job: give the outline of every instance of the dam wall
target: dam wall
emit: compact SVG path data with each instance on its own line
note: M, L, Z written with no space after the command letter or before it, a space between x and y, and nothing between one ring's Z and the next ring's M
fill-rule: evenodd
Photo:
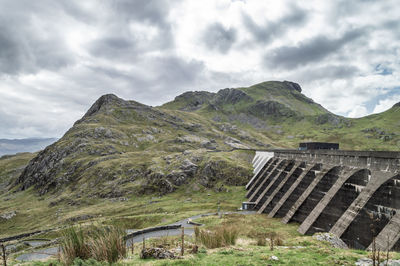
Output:
M325 150L275 150L256 152L253 162L254 170L254 177L246 184L248 202L254 203L254 208L260 213L264 213L271 217L280 218L283 223L299 223L299 233L310 235L319 232L329 232L338 236L350 247L360 249L369 249L375 237L377 249L384 250L400 250L400 152L392 152Z

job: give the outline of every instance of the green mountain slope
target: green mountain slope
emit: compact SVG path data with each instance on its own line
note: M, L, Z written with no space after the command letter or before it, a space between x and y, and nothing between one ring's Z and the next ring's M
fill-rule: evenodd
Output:
M272 147L296 148L299 142L310 141L318 141L339 142L342 149L373 150L396 150L400 148L398 144L400 128L399 123L399 104L385 112L357 119L347 118L333 114L301 93L301 89L298 84L286 81L282 82L274 81L268 81L245 88L223 89L216 93L202 92L188 92L176 97L174 101L165 104L161 107L171 110L181 110L187 113L196 113L211 120L231 124L249 132L257 132L268 138Z

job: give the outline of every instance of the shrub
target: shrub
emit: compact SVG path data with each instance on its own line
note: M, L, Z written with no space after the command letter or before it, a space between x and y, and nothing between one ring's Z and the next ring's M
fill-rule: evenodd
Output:
M208 248L216 248L225 246L234 245L236 242L239 232L237 228L232 226L220 226L213 231L203 230L196 227L195 230L195 237L197 242L202 244Z
M278 235L275 240L275 245L278 246L283 246L284 244L283 238L278 234Z
M257 246L266 246L267 242L265 237L261 237L257 238Z

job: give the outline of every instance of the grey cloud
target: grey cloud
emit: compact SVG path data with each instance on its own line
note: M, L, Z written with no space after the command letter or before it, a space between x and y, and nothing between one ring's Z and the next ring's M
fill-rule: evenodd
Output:
M168 18L171 7L168 1L134 0L136 1L123 0L107 2L106 6L110 9L108 16L101 24L96 26L102 29L99 38L91 42L88 46L88 50L92 55L115 60L129 61L136 60L138 56L151 51L162 51L173 47L174 38L171 31L171 26ZM157 27L157 34L150 39L142 38L141 34L147 34L144 32L136 32L129 27L131 22L139 24L145 27Z
M170 8L170 2L163 0L118 0L116 1L112 1L110 5L114 10L118 16L122 16L124 19L131 20L139 20L139 21L158 25L161 27L169 27L169 25L166 18L167 18Z
M294 79L300 82L307 82L319 80L330 80L345 79L356 76L360 73L360 69L358 67L350 65L326 65L321 67L317 66L313 66L312 69L307 68L301 71L296 71L294 75Z
M265 64L270 67L276 67L288 69L293 69L301 65L305 65L309 63L321 60L333 53L338 51L350 42L355 40L364 34L364 29L356 29L348 32L341 37L336 39L331 39L324 36L318 36L300 43L296 46L283 46L270 51L264 58Z
M282 35L291 27L298 27L304 24L307 20L307 15L306 11L301 9L297 7L292 7L289 14L276 21L266 23L265 25L260 25L256 24L252 18L248 14L242 13L242 20L246 28L253 36L256 41L264 43L270 42L273 38Z
M194 60L185 60L176 56L160 56L148 58L149 57L140 58L135 62L136 68L126 71L122 71L110 66L101 67L97 66L90 67L78 76L74 73L70 78L76 81L77 86L97 89L90 94L97 97L101 94L113 92L127 99L132 99L147 104L161 104L174 97L177 93L185 91L189 89L193 89L192 85L197 83L198 80L204 79L205 66L203 62ZM148 75L143 75L143 70L152 74ZM115 81L118 81L118 88L115 87ZM87 76L94 77L88 81Z
M207 28L203 34L202 39L206 46L210 49L217 50L222 53L224 53L228 52L233 44L236 40L237 36L237 32L236 29L232 28L227 29L220 23L214 23Z
M97 40L91 43L89 50L92 55L97 56L109 58L114 60L119 58L122 59L131 60L134 55L135 57L135 52L136 46L132 39L120 36L113 37L109 36Z
M23 1L3 1L0 13L0 75L8 74L9 75L17 75L23 73L35 73L42 69L53 70L57 70L61 68L74 63L74 56L67 48L63 42L59 32L52 32L50 26L45 29L35 27L44 15L51 11L47 10L55 7L47 4L40 5ZM16 9L16 12L10 12Z

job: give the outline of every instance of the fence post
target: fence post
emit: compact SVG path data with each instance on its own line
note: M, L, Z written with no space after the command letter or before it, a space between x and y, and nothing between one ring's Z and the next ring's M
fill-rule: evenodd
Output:
M182 241L181 248L181 256L185 255L184 254L184 228L182 225L182 233L181 237Z
M1 244L2 253L3 261L4 266L7 266L6 255L6 250L4 244Z
M133 256L134 253L134 242L132 237L131 242L131 252Z

